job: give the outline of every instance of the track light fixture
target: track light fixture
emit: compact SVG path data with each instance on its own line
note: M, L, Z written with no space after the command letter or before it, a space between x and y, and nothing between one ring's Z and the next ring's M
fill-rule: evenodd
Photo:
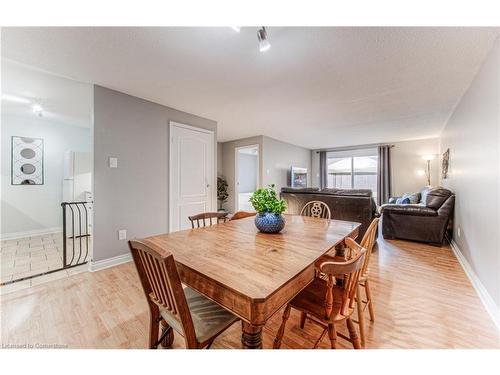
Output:
M259 42L259 48L260 52L264 52L270 49L271 45L268 40L268 37L267 32L264 26L262 26L262 28L257 31L258 38Z

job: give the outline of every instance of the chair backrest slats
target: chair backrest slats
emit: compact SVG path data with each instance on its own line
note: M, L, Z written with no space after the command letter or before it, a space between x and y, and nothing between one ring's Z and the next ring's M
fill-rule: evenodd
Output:
M353 308L355 300L356 291L364 260L367 250L358 245L352 238L346 238L346 245L355 255L350 259L342 262L330 261L326 261L320 265L320 271L328 276L327 289L325 297L325 314L328 319L332 311L334 298L334 291L335 277L340 277L343 281L343 286L341 290L342 294L342 302L340 310L341 314L346 315L349 308Z
M360 244L361 247L366 249L365 259L363 263L362 271L361 272L361 276L365 276L368 272L368 268L371 255L375 242L375 238L377 233L378 227L379 218L375 218L370 224Z
M330 209L327 204L321 201L310 201L303 207L300 213L301 216L306 216L318 218L331 219L331 213Z
M207 225L207 219L210 226L211 226L215 223L216 224L227 221L227 213L223 212L206 212L202 213L188 217L191 223L192 228L200 228L201 226L206 227ZM196 222L196 227L195 225Z
M189 309L176 266L173 255L162 250L152 243L146 240L130 240L129 244L138 273L147 299L158 306L163 313L167 313L171 319L177 320L182 326L184 335L187 341L191 343L196 343L196 337L193 323Z

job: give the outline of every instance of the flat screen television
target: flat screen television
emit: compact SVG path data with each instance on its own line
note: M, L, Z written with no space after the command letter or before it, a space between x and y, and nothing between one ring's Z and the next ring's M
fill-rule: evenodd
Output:
M291 168L290 177L290 186L296 188L306 188L307 186L307 168L296 167L292 166Z

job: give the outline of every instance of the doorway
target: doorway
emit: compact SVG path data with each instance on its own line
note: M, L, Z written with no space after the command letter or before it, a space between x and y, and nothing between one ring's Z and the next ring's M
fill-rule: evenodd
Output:
M37 285L44 282L59 279L87 270L87 262L92 256L92 227L93 123L92 119L93 93L92 85L75 81L12 61L2 60L2 91L1 168L2 176L0 261L2 265L0 293L5 293Z
M259 151L259 144L246 146L235 148L235 191L237 196L235 202L236 211L244 210L245 211L251 211L253 208L249 200L252 195L258 188L260 184Z
M169 202L169 232L192 228L188 216L215 210L215 178L214 132L174 122L170 122Z

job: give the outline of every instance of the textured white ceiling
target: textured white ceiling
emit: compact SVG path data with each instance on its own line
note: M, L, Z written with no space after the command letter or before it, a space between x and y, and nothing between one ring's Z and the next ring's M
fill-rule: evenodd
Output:
M2 35L2 52L5 57L85 82L95 83L215 120L219 122L219 141L262 134L307 147L314 148L404 140L438 136L454 106L468 87L499 32L499 28L353 28L267 27L272 48L265 53L259 53L257 45L256 27L244 27L239 34L228 27L210 28L163 28L4 28Z

